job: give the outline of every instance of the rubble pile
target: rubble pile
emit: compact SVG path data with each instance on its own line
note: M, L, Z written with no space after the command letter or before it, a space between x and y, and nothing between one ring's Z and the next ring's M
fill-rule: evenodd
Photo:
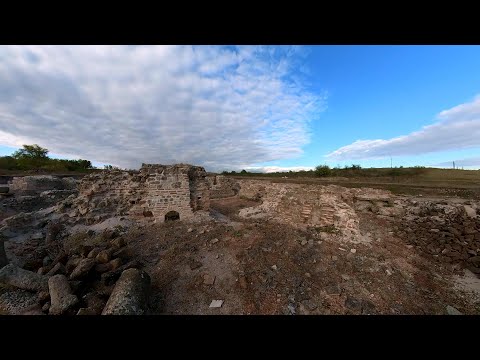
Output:
M30 313L56 315L67 314L71 315L78 314L96 315L105 314L143 314L147 312L150 277L140 269L142 265L137 261L132 259L132 250L116 230L105 230L100 234L90 233L78 233L65 239L57 249L55 257L44 255L50 251L52 256L52 245L44 245L42 251L32 251L28 270L13 264L9 264L0 269L0 303L7 313L18 314ZM16 306L14 302L16 298L25 299ZM104 310L108 301L109 307Z

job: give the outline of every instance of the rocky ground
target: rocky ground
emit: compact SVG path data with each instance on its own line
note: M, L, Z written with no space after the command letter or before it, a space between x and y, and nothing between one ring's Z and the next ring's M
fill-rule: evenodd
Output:
M0 311L7 314L43 313L48 314L101 314L106 309L112 313L125 306L125 291L135 293L143 313L156 314L480 314L479 260L480 250L480 203L468 199L395 196L385 190L365 189L348 189L337 186L274 184L242 180L239 195L228 198L211 200L210 216L196 222L173 221L162 224L128 222L124 219L102 216L96 224L87 224L50 208L4 220L2 230L9 238L5 245L18 277L19 268L30 273L23 275L38 285L19 288L12 279L0 286ZM57 209L69 209L71 198L57 202ZM28 229L27 235L19 229Z

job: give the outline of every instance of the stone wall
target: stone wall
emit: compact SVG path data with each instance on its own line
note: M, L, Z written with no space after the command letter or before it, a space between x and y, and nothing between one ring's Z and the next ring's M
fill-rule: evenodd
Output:
M212 175L207 177L208 182L210 190L210 199L216 199L230 197L237 195L240 191L240 187L239 183L235 179L221 175Z
M183 164L169 165L143 164L139 171L126 171L116 170L88 175L81 180L79 187L80 195L74 202L74 208L77 208L80 216L90 217L115 216L128 216L132 218L153 218L162 223L165 219L165 215L171 211L177 212L182 220L193 217L195 211L209 209L209 191L204 168Z
M62 178L54 176L46 175L39 175L37 176L32 176L14 177L11 181L9 185L11 192L19 194L38 194L44 191L53 190L72 190L76 189L76 180L72 178Z

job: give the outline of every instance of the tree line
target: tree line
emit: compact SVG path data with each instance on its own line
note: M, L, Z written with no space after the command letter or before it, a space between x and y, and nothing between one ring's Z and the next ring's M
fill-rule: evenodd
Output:
M48 172L53 171L57 172L68 171L85 172L94 168L89 160L80 159L76 160L60 159L54 159L49 157L48 154L49 150L36 144L31 145L25 145L20 149L14 152L9 156L4 156L0 157L0 169L9 170L18 170L27 171L29 170L44 171Z

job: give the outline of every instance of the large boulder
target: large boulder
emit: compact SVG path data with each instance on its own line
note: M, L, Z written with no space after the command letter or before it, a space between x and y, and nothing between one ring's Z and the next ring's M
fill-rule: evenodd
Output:
M37 291L46 290L48 286L48 277L23 269L12 264L9 264L0 269L0 283L3 283L14 286L18 288L26 290Z
M69 309L78 303L78 298L72 292L70 285L66 276L61 274L53 276L49 278L48 283L51 302L49 313L53 315L58 315L62 314Z
M109 299L101 315L142 315L146 313L147 307L148 294L150 286L150 278L148 274L137 269L132 268L124 271L117 282Z

